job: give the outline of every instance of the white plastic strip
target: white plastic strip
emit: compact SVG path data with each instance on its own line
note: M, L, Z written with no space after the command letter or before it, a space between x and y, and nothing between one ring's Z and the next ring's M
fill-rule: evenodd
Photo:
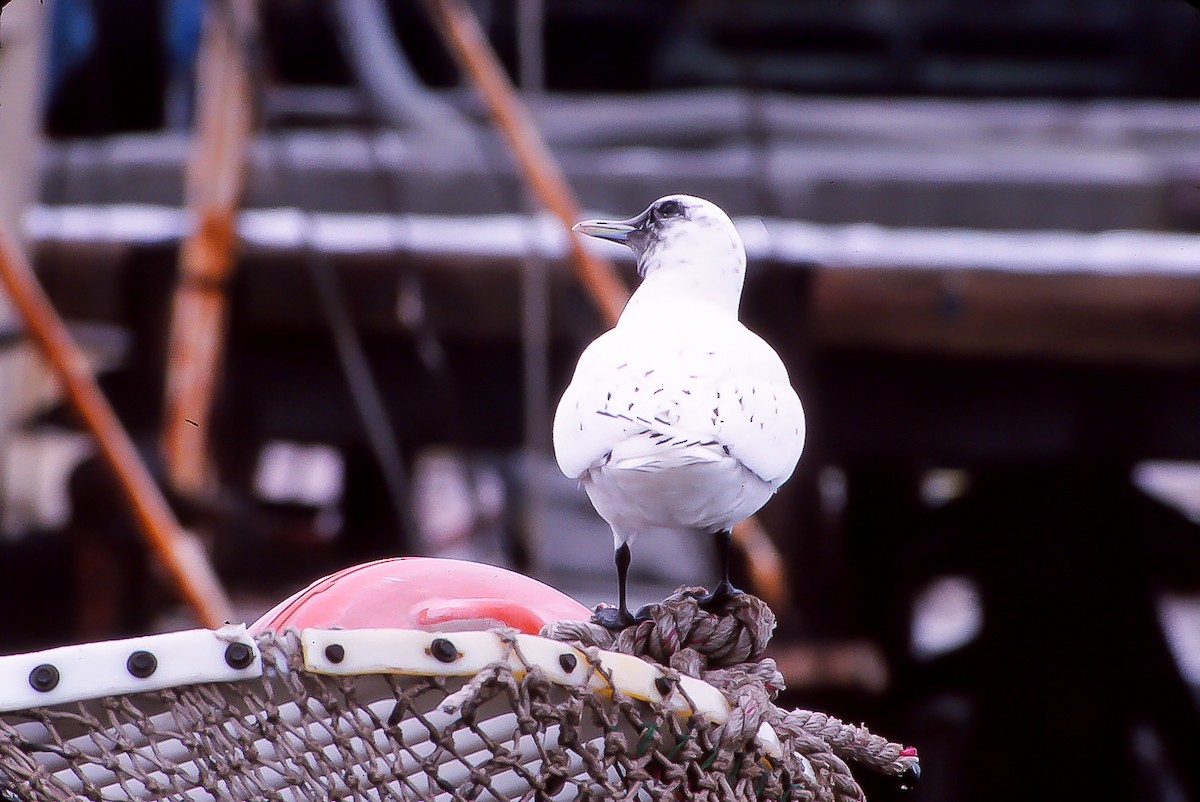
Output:
M0 712L4 712L201 683L234 681L262 676L262 661L257 646L247 634L245 625L226 625L218 630L199 629L166 634L61 647L43 651L0 657Z
M756 735L759 744L770 757L777 759L781 759L783 755L782 745L774 728L765 721L761 723Z
M506 645L496 633L487 631L446 633L392 629L366 629L344 630L306 629L301 634L306 670L329 675L388 673L407 675L470 676L505 658ZM509 654L506 664L519 676L527 664L539 666L551 680L563 686L588 687L599 692L615 689L635 699L663 703L683 717L696 712L712 722L722 723L728 719L730 707L722 692L698 679L682 676L677 684L656 667L633 656L601 650L598 671L589 671L588 659L582 651L563 643L531 635L518 635L516 644L520 654ZM605 674L612 677L611 688Z

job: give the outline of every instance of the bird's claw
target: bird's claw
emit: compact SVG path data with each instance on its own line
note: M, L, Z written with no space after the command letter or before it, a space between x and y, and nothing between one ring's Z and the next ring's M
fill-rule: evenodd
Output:
M696 600L698 607L706 612L714 613L718 612L730 601L735 597L744 593L727 581L723 580L710 592L704 594L693 591L688 594Z
M593 621L606 629L613 631L619 631L634 623L633 616L625 609L614 607L604 607L594 611L593 616Z
M593 612L593 622L611 631L619 631L636 624L650 619L646 606L641 608L635 614L631 614L627 609L618 607L603 607Z

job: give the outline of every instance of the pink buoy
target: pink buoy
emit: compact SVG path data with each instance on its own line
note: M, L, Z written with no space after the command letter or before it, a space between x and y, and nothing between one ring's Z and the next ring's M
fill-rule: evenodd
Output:
M508 626L527 634L537 634L546 623L558 620L589 620L592 611L565 594L537 580L503 568L460 560L419 557L387 558L354 566L319 579L274 607L251 626L252 633L310 628L401 628L434 631L462 631Z

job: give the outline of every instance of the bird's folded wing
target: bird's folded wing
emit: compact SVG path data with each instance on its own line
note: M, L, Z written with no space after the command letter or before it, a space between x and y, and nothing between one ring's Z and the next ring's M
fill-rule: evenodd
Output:
M793 470L804 442L804 423L800 403L788 381L786 370L773 350L753 334L743 329L746 340L733 352L726 350L724 341L710 348L702 342L674 343L660 339L644 340L632 347L627 335L616 329L596 339L581 357L572 382L562 397L555 418L553 447L562 472L575 479L605 461L617 447L636 439L638 452L662 451L661 459L650 458L646 464L672 464L667 452L720 446L768 483L781 483Z
M788 382L766 379L759 376L742 374L733 376L721 383L717 392L717 438L725 448L749 470L765 482L776 488L791 476L802 452L806 434L804 413L799 398Z
M713 439L712 424L700 416L702 394L719 378L701 365L686 366L678 353L661 342L632 343L626 333L616 328L599 337L582 353L572 382L562 396L555 417L553 437L556 457L563 472L574 479L605 460L615 447L632 438L652 438L652 447L666 449L673 443L707 442Z

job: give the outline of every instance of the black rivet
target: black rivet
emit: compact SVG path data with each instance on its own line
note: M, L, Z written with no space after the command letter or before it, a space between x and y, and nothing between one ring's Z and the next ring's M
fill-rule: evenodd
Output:
M251 665L254 659L254 652L248 644L241 642L235 642L228 645L225 651L225 661L231 667L237 670L245 669Z
M569 653L563 653L558 657L560 665L564 672L569 673L573 672L578 665L578 661L576 655Z
M459 656L459 652L452 642L444 638L436 638L430 643L429 653L437 660L444 663L449 663L455 661Z
M29 683L32 688L40 692L48 692L52 690L59 684L60 676L58 669L54 666L50 664L42 664L37 666L30 672L29 679Z
M139 678L147 678L155 672L157 667L157 659L152 653L142 650L132 652L127 661L127 670L133 676Z
M666 697L671 693L674 683L669 677L661 676L654 680L654 684L661 696Z
M325 649L325 657L332 663L339 664L345 659L345 650L343 646L339 644L330 644Z

